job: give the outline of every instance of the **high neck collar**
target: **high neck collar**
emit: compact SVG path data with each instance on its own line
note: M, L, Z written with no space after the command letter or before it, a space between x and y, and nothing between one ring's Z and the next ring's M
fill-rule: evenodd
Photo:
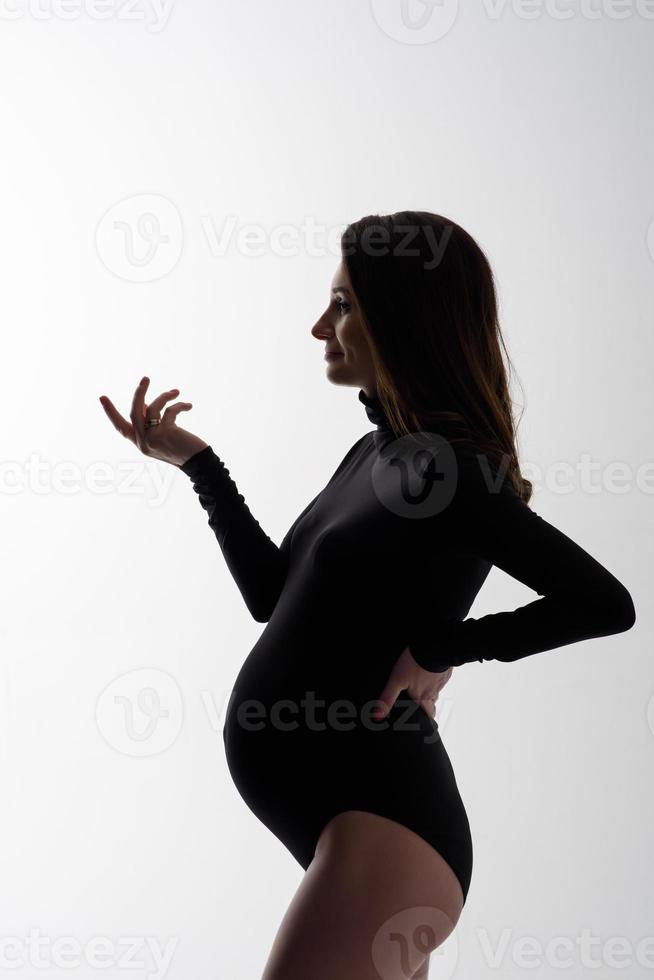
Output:
M367 396L364 390L360 389L358 395L360 402L364 405L367 417L379 430L389 430L390 426L386 415L379 399L375 396Z

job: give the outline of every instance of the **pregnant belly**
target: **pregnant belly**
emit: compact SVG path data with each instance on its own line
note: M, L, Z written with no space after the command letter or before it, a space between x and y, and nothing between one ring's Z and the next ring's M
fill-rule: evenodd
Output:
M271 620L243 664L231 692L223 733L228 766L239 791L249 802L274 792L292 793L297 781L318 780L332 795L344 780L360 781L363 770L381 779L410 759L429 751L440 738L437 723L403 691L386 720L377 723L372 717L373 704L380 695L399 653L390 633L353 640L323 630L318 637L287 622L281 630ZM319 792L316 781L311 792Z
M272 618L243 663L234 682L234 697L239 703L252 702L248 710L256 717L257 706L268 712L275 711L289 716L295 710L310 710L314 701L323 702L325 712L336 701L345 699L359 705L379 697L404 646L398 631L386 622L384 631L379 627L371 628L369 611L359 624L351 619L316 623L307 621L302 615Z

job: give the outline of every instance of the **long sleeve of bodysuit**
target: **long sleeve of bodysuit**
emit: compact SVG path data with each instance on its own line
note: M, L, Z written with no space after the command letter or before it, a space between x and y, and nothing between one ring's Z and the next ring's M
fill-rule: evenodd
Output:
M621 632L629 629L635 622L635 610L631 595L623 584L578 544L540 516L523 501L507 481L498 490L482 489L478 478L467 491L465 485L456 506L456 550L478 557L496 566L532 589L542 597L518 608L474 618L434 621L408 644L415 660L425 669L438 672L473 661L493 660L512 662L530 655L583 640ZM438 521L434 521L433 531L438 534Z
M263 530L250 511L224 463L208 445L179 467L191 480L224 556L227 565L255 621L265 622L269 619L285 581L288 561L288 545L292 528L288 532L280 546L276 545Z

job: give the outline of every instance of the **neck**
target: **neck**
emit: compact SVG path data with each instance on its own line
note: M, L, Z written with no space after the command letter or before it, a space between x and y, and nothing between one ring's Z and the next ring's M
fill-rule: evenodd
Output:
M376 426L378 430L386 430L390 429L389 423L383 408L375 392L369 394L370 388L363 387L359 390L358 397L360 401L364 406L368 419Z

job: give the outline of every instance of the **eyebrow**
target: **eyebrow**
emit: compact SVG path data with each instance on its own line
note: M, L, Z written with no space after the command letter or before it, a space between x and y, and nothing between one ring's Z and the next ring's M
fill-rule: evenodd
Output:
M349 293L349 291L346 286L342 285L339 285L335 287L332 287L331 292L333 293L342 292Z

